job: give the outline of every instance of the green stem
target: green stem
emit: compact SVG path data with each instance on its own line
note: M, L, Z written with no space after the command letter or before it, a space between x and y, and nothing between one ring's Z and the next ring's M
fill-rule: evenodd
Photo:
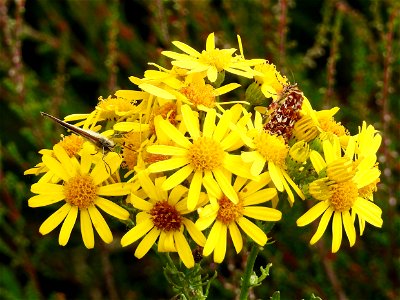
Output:
M252 248L247 260L247 263L245 271L243 275L241 289L240 298L238 299L243 300L247 300L250 286L250 278L253 272L253 269L255 261L259 251L259 247L257 244L253 243Z

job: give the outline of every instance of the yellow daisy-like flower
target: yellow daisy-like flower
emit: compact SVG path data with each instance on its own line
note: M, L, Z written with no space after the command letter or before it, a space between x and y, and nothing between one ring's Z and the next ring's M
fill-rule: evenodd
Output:
M232 173L245 178L255 178L250 173L250 169L248 165L243 162L240 156L228 153L232 149L237 149L237 147L243 144L238 134L230 129L234 125L232 121L236 119L237 115L242 113L242 109L241 105L236 105L232 108L224 112L216 125L216 111L212 109L205 113L205 116L202 131L200 131L199 118L191 109L189 105L182 105L181 110L184 124L190 136L192 141L167 121L159 117L155 119L156 127L170 137L176 144L176 146L164 145L153 145L146 148L149 153L165 155L171 155L169 159L157 162L149 166L148 169L151 173L168 171L178 169L173 175L169 176L162 186L163 190L168 190L176 186L192 175L189 189L188 200L188 209L193 211L198 201L202 184L205 177L215 177L217 184L215 188L219 186L227 197L235 203L238 203L238 197L229 180L226 173Z
M377 227L381 227L383 222L381 216L382 211L379 207L370 201L360 196L359 190L374 181L379 177L379 171L371 167L371 161L365 161L354 168L352 158L354 154L355 144L354 138L350 138L345 155L341 156L341 146L338 138L335 138L332 144L328 139L323 142L324 159L317 151L312 151L310 155L311 161L320 178L310 184L309 189L310 194L316 199L320 201L297 220L297 226L304 226L312 222L322 215L318 228L311 240L309 244L313 244L321 238L327 227L332 216L333 216L332 229L332 253L337 252L340 247L342 239L342 227L343 225L351 247L355 244L356 236L354 221L351 214L356 214L367 222Z
M80 224L83 242L87 248L94 248L94 240L93 225L104 242L109 243L114 239L108 226L98 208L115 217L124 220L129 219L129 212L111 201L101 196L120 196L129 194L131 189L131 185L127 183L108 183L108 179L117 169L121 162L121 158L115 153L110 152L101 160L94 162L92 155L88 152L82 154L80 163L75 157L69 157L66 151L59 145L55 145L53 149L54 157L50 155L44 155L42 159L45 166L54 174L63 180L59 184L44 182L39 182L31 186L31 192L38 194L28 200L29 207L42 207L62 201L66 202L40 226L39 232L44 235L50 232L63 222L59 237L59 244L63 246L67 244L79 212L80 214Z
M246 217L264 221L279 221L283 214L278 210L271 208L257 205L271 200L277 195L276 188L266 188L271 179L267 171L260 175L259 181L250 181L241 177L237 177L234 184L234 189L238 196L239 200L237 204L232 203L224 194L220 189L215 189L216 184L213 179L209 177L204 179L204 184L210 198L210 204L199 210L199 218L196 222L196 226L201 230L208 228L212 223L213 225L209 234L203 250L203 255L207 256L214 252L214 262L221 263L225 257L227 241L227 232L229 231L234 246L237 253L241 252L243 245L243 241L241 233L238 226L255 242L261 246L265 245L267 241L267 236L263 231Z
M356 137L357 146L356 153L358 158L366 157L370 155L376 155L377 152L380 146L382 141L382 137L375 128L371 125L367 125L365 121L363 121L362 127L359 128L359 133Z
M264 130L263 126L262 115L256 111L254 123L248 122L249 129L248 136L244 138L246 145L254 151L242 152L241 156L244 161L252 164L251 169L251 175L256 176L264 170L266 163L272 180L278 191L286 191L291 205L294 203L294 196L289 185L294 189L301 199L305 199L304 195L302 192L286 172L286 158L289 152L289 147L287 146L283 137L271 134Z
M261 90L266 98L271 98L275 101L277 101L284 88L287 83L287 78L282 76L279 71L276 70L276 66L268 63L257 65L253 68L260 73L254 77L256 82L261 86Z
M250 60L243 59L243 55L237 56L232 56L236 52L236 48L222 49L215 48L215 40L214 33L212 33L207 37L206 46L206 50L203 50L201 53L186 44L178 41L174 41L173 44L178 48L187 54L183 54L171 51L163 51L162 54L173 59L172 64L181 68L191 70L187 73L206 73L210 82L216 82L218 75L218 73L224 70L231 73L248 78L252 78L257 73L250 67L259 64L265 61L260 59ZM241 44L238 46L242 49Z
M132 115L140 112L142 106L134 104L136 101L144 99L147 95L146 93L141 91L120 90L115 93L115 96L110 96L105 99L103 97L99 97L99 101L94 111L88 114L76 114L68 115L63 119L67 122L73 122L78 121L74 125L81 127L85 129L89 129L98 132L102 127L97 123L104 121L116 120L117 121L122 121Z
M135 256L140 259L148 252L154 243L158 240L158 252L178 252L180 258L187 268L194 267L194 258L190 247L185 237L184 232L185 227L194 241L200 246L204 246L206 240L204 235L198 230L193 222L183 215L192 212L187 209L186 197L188 189L182 185L178 185L172 189L169 193L160 188L165 181L165 177L156 178L154 183L145 172L138 172L138 179L141 189L130 195L130 201L133 206L141 211L136 216L136 226L129 230L121 239L121 245L124 247L131 244L144 236L145 236L139 244L135 252ZM201 204L207 200L206 196L203 194L199 196Z
M84 152L93 150L92 152L98 159L101 154L100 153L96 154L93 145L89 142L85 142L85 139L78 135L72 134L64 137L62 134L62 140L56 144L60 145L65 151L66 151L69 157L78 157ZM49 182L56 183L60 181L61 179L50 171L43 162L39 162L36 166L25 171L23 175L38 175L42 173L46 173L39 179L39 182ZM54 158L53 150L47 149L43 149L38 152L42 155L53 156Z
M356 159L355 164L358 169L360 164L364 164L364 170L368 164L371 169L375 169L376 174L378 175L376 170L380 173L378 166L376 154L380 146L382 141L382 137L375 128L371 125L367 125L364 120L362 126L359 130L359 134L355 136L356 141L356 145L355 154ZM373 201L373 194L377 189L377 184L380 182L379 175L375 180L359 189L359 195L364 198ZM360 235L362 235L365 228L365 221L362 217L358 216L358 219L360 231ZM353 218L357 215L353 214Z

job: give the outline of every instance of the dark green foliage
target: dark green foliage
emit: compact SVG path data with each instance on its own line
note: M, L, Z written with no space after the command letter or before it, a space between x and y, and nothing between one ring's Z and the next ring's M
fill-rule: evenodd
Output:
M105 246L97 236L95 251L84 248L78 228L74 229L71 239L66 247L60 247L57 243L59 228L43 238L38 232L39 225L54 211L50 208L37 209L27 208L27 199L32 196L28 187L38 179L33 176L23 176L24 171L39 162L38 150L51 147L64 131L41 117L39 111L45 111L60 117L73 113L86 113L92 110L99 96L107 97L119 89L133 89L128 76L142 77L149 61L170 67L160 54L162 50L176 50L170 42L179 40L199 50L204 49L207 35L215 31L218 47L237 47L236 33L242 36L245 58L267 58L300 87L316 109L339 106L341 111L335 116L354 134L364 119L380 131L384 138L379 154L381 181L375 201L383 210L384 228L378 229L368 225L364 234L351 249L345 239L338 254L331 255L329 231L317 245L309 246L308 241L316 228L296 228L296 220L307 207L299 199L290 212L272 230L270 236L276 241L259 253L254 270L273 262L269 277L251 291L250 296L265 299L316 299L346 299L399 299L400 295L400 164L399 159L400 133L400 17L398 1L298 1L256 0L150 1L108 0L32 1L0 0L0 299L169 299L175 294L163 276L163 263L151 252L139 261L134 257L132 247L119 247L120 236L115 236L113 244ZM210 299L233 299L237 294L247 250L235 256L232 244L228 243L230 248L224 264L217 268L218 277L211 282ZM126 233L128 228L107 218L114 232ZM215 266L208 257L202 261L212 278Z

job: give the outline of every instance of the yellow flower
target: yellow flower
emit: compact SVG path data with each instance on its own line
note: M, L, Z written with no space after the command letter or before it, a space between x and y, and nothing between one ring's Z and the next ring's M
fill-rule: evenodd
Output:
M70 122L79 121L73 125L92 130L97 132L101 129L101 125L97 124L100 122L107 121L120 121L124 120L130 116L139 113L141 109L141 106L135 104L136 101L144 99L147 94L141 91L132 91L120 90L115 93L115 96L110 96L105 99L99 97L99 101L94 111L88 114L74 114L64 117L65 122Z
M265 64L256 65L254 69L259 72L254 78L257 83L261 86L261 90L266 98L271 98L275 101L277 101L284 88L287 83L287 78L282 76L279 71L276 70L276 66L272 64L268 63L263 63Z
M204 246L206 240L204 235L198 230L193 222L184 216L192 211L187 210L187 188L181 185L174 187L169 193L160 188L165 181L165 177L156 178L154 183L149 177L146 172L138 172L138 182L141 189L130 195L130 201L133 206L141 211L136 216L136 226L129 230L121 239L121 245L124 247L131 244L144 236L142 240L139 244L135 252L135 256L140 259L148 252L154 243L158 240L158 252L178 252L180 258L187 268L194 267L194 258L190 247L184 235L185 228L194 241L200 246ZM199 195L201 205L207 199L204 194Z
M238 201L238 197L227 177L226 173L228 172L247 178L254 178L250 173L249 166L243 162L240 156L228 153L233 149L236 149L243 144L238 134L230 129L235 125L231 122L243 111L241 105L236 105L232 108L224 112L216 125L216 111L212 109L205 113L205 115L202 132L200 131L199 118L191 109L188 105L183 105L181 109L182 111L183 122L192 140L192 141L167 121L161 118L155 118L156 128L170 137L176 144L176 146L162 145L153 145L146 148L149 153L165 155L171 155L169 159L157 162L149 166L148 169L151 173L168 171L178 169L173 175L169 176L162 186L163 190L168 190L176 186L193 174L189 188L188 201L188 209L193 210L198 201L201 188L204 177L215 177L217 183L227 197L236 204Z
M357 146L356 153L358 158L366 157L370 155L376 155L377 152L380 146L382 141L382 137L375 128L371 125L367 125L365 121L363 121L362 127L359 128L359 133L356 137Z
M199 210L199 218L196 222L196 226L201 230L208 228L212 223L213 225L209 234L203 250L203 255L207 256L214 252L214 262L221 263L225 257L227 242L227 234L228 228L234 246L237 253L241 251L243 245L243 241L241 233L237 225L255 242L261 246L265 245L267 241L267 236L263 231L246 217L264 221L280 221L282 213L275 209L256 205L269 201L275 197L277 193L275 188L265 188L271 180L268 172L261 174L259 181L250 181L241 177L237 177L234 184L234 189L238 196L239 200L237 204L232 203L224 194L220 189L215 189L216 184L212 178L208 177L204 179L204 184L210 198L210 204Z
M294 196L289 186L289 185L294 189L301 199L305 198L303 193L286 172L286 158L289 152L289 147L287 146L283 137L271 134L264 130L260 113L256 112L254 123L250 122L247 124L249 127L248 137L244 137L246 145L254 151L242 152L241 156L244 161L252 164L251 169L251 175L256 176L262 172L267 164L270 175L274 184L278 191L287 191L289 202L292 206L294 202Z
M265 61L260 59L254 60L247 60L243 58L243 55L237 56L232 56L236 52L236 48L222 49L215 48L215 42L214 33L211 33L208 37L206 43L206 49L201 52L201 53L184 43L177 41L172 42L174 45L185 53L183 54L171 51L163 51L162 54L173 59L172 64L181 68L190 70L189 73L206 73L210 82L216 82L218 75L218 73L224 70L231 73L248 78L252 78L256 73L250 67L261 63ZM239 47L242 48L239 38Z
M375 128L371 125L367 125L364 120L362 126L359 130L359 134L355 136L356 142L355 156L356 160L355 162L356 168L360 168L360 165L362 165L364 170L373 170L375 173L375 180L371 180L369 184L365 184L363 187L359 188L359 195L364 198L373 201L373 194L377 189L377 185L380 181L380 172L378 167L377 158L376 154L380 146L382 141L382 137ZM358 219L360 231L360 235L362 235L365 228L365 220L358 214ZM353 214L354 219L357 214Z
M333 216L332 229L332 252L337 252L340 247L342 239L342 223L349 241L351 247L355 244L356 237L354 221L350 213L356 214L367 222L377 227L381 227L383 222L381 216L382 211L377 205L360 196L359 189L369 184L375 180L379 174L376 169L371 168L370 162L361 163L355 169L353 163L352 158L354 154L355 144L354 138L350 139L344 156L341 155L341 146L338 138L335 138L332 144L328 139L323 142L324 159L317 151L312 151L310 155L311 161L320 178L310 184L309 189L310 194L316 199L320 201L297 220L297 226L304 226L312 222L322 215L318 228L311 240L309 244L313 244L321 238L327 227L332 216Z
M89 142L85 141L85 139L78 135L72 134L64 137L62 134L62 140L56 145L60 145L67 153L69 157L80 157L81 153L86 151L90 151L95 156L92 158L99 158L103 155L101 153L97 153L93 145ZM43 162L39 162L36 166L25 171L23 175L38 175L42 173L46 173L39 179L39 182L49 182L56 183L60 181L61 179L49 170ZM45 155L54 157L53 150L47 149L43 149L38 152L43 156Z
M50 232L63 222L59 237L59 244L63 246L67 244L79 212L80 214L80 223L83 242L87 248L94 248L94 237L92 223L104 242L109 243L113 240L112 234L107 224L97 208L117 218L124 220L129 219L129 212L102 196L120 196L130 194L131 185L127 183L109 183L110 176L116 171L120 164L121 160L117 154L110 152L101 160L93 161L92 155L88 152L82 154L80 163L75 157L69 157L66 151L59 145L55 145L53 149L54 157L50 155L44 155L42 159L44 164L48 170L63 180L59 184L44 182L39 182L32 185L31 191L36 194L28 200L29 207L42 207L62 201L65 203L40 226L39 232L44 235Z

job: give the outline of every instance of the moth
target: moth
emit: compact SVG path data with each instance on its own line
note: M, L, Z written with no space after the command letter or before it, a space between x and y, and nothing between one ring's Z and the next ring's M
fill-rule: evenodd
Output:
M60 125L76 134L81 136L89 141L97 147L103 150L103 154L114 150L115 144L112 140L107 138L100 134L94 131L86 129L81 128L63 121L47 113L41 111L41 115L49 118Z

